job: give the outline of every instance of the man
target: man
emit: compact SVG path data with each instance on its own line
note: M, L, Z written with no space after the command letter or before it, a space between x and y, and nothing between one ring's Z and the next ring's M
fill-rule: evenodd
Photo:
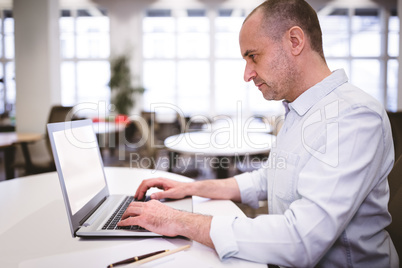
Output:
M388 233L383 229L392 221L387 209L389 191L387 178L394 161L391 132L386 113L380 104L361 90L349 84L343 69L332 72L327 67L322 48L321 29L315 12L304 0L268 0L255 9L246 19L240 32L240 49L246 64L244 80L254 82L266 100L284 100L286 119L277 137L277 144L272 149L269 157L284 161L285 165L269 167L223 180L198 181L193 183L182 183L160 178L143 181L134 196L141 199L150 187L158 187L165 190L152 195L152 199L177 198L192 195L237 201L256 207L259 200L268 199L269 214L260 216L254 219L219 216L212 217L173 210L155 200L145 203L132 203L123 216L120 225L140 225L151 231L170 236L182 235L214 248L222 259L233 257L290 267L398 267L398 257Z

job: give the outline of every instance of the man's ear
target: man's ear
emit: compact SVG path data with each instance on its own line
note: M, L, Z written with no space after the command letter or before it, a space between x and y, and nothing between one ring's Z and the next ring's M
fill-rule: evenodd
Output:
M303 30L299 27L297 26L293 26L288 32L288 37L291 44L291 50L293 55L296 56L300 54L304 48L306 40L306 37Z

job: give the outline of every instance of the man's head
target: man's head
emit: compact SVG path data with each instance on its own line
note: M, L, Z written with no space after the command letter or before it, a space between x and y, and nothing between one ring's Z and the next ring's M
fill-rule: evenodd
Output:
M245 21L250 17L258 10L263 13L263 19L261 22L261 26L266 35L270 37L271 39L279 41L288 29L294 26L298 26L302 29L309 40L312 48L315 51L324 59L322 43L322 32L316 12L305 0L267 0L259 6L255 8L253 12L249 14Z
M296 98L314 82L306 73L304 66L314 67L313 72L320 71L319 67L326 67L322 46L322 35L316 12L303 0L267 0L255 9L245 20L240 33L240 46L242 55L247 63L244 78L247 82L252 80L261 91L266 99L271 100L285 99L291 102ZM317 78L322 76L317 74Z

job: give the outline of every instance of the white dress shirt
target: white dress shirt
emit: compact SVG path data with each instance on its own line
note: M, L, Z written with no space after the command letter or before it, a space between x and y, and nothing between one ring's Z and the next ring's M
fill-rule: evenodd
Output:
M233 257L290 267L398 267L398 257L389 235L384 229L392 221L387 209L389 194L387 176L392 168L394 160L394 151L389 120L383 108L377 101L361 90L350 84L344 71L338 69L328 77L302 94L293 102L287 104L287 113L285 121L264 167L256 171L235 176L240 189L242 202L256 208L259 200L268 200L269 215L260 215L254 219L219 216L213 217L210 234L217 252L221 259Z

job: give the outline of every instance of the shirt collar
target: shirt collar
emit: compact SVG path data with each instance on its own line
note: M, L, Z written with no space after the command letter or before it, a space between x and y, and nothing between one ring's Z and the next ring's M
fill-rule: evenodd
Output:
M294 110L299 116L303 116L313 106L324 97L330 93L335 89L348 81L347 75L343 69L340 69L335 71L330 75L323 80L307 90L303 93L295 100L291 103L284 101L283 102L284 107L285 105L286 115L290 110Z
M288 102L285 100L283 100L282 103L285 109L285 117L286 117L290 110L289 107L289 102Z

